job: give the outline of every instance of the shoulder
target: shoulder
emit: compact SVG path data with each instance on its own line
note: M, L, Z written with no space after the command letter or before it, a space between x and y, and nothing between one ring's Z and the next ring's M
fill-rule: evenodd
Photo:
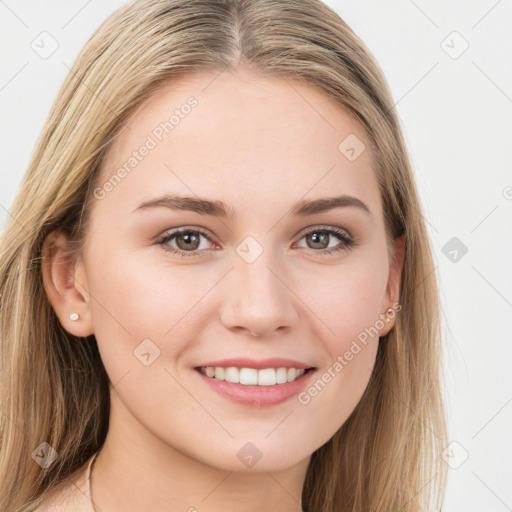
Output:
M91 457L84 465L50 491L38 507L34 512L89 512L93 510L92 504L90 498L88 481L90 465L94 457Z

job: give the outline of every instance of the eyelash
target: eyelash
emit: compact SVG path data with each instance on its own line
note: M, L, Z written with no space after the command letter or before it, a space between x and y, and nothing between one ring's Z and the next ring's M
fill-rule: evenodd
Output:
M342 241L341 247L335 247L328 249L318 250L310 249L313 251L323 256L324 256L345 251L356 245L355 241L344 232L336 228L330 227L318 227L305 233L300 237L302 238L313 233L318 233L334 235ZM212 242L212 241L206 232L201 229L195 228L180 228L168 233L167 233L157 240L157 244L161 245L164 250L180 257L190 257L200 256L202 251L184 251L168 246L167 243L182 233L199 233Z

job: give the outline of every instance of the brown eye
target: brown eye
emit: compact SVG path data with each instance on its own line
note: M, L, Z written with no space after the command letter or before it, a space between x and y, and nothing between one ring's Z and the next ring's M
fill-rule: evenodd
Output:
M200 244L200 235L194 234L196 232L190 231L179 233L175 236L177 247L182 250L194 250L198 248Z
M346 250L355 245L355 242L349 234L336 228L317 228L306 233L303 237L306 241L307 247L317 252L321 255L325 255ZM338 239L342 243L336 244L338 245L329 247L330 241L333 237Z
M199 250L201 245L201 237L212 243L206 232L198 229L179 229L165 235L156 242L160 245L167 251L175 254L179 256L196 256L201 255L204 251ZM176 246L170 244L174 242Z
M312 244L311 248L316 249L324 249L328 247L330 235L326 233L316 231L306 235L306 240Z

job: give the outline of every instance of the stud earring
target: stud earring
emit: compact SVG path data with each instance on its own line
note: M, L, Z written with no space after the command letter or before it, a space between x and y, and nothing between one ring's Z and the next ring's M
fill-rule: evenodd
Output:
M80 315L79 314L75 312L75 313L70 314L69 318L73 321L74 321L78 320Z
M388 315L394 311L390 308L389 307L386 311L386 315L387 313ZM386 322L390 322L390 319L388 318L386 318Z

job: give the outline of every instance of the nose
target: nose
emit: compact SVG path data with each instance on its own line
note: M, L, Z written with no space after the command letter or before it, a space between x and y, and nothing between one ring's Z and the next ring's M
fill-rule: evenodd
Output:
M235 258L234 266L227 276L223 285L224 289L223 300L220 307L220 317L224 326L237 334L244 333L252 337L267 338L280 334L284 334L296 325L299 317L297 309L298 298L293 291L293 284L289 283L290 279L282 265L274 259L271 263L264 252L254 262L249 263L240 258Z

